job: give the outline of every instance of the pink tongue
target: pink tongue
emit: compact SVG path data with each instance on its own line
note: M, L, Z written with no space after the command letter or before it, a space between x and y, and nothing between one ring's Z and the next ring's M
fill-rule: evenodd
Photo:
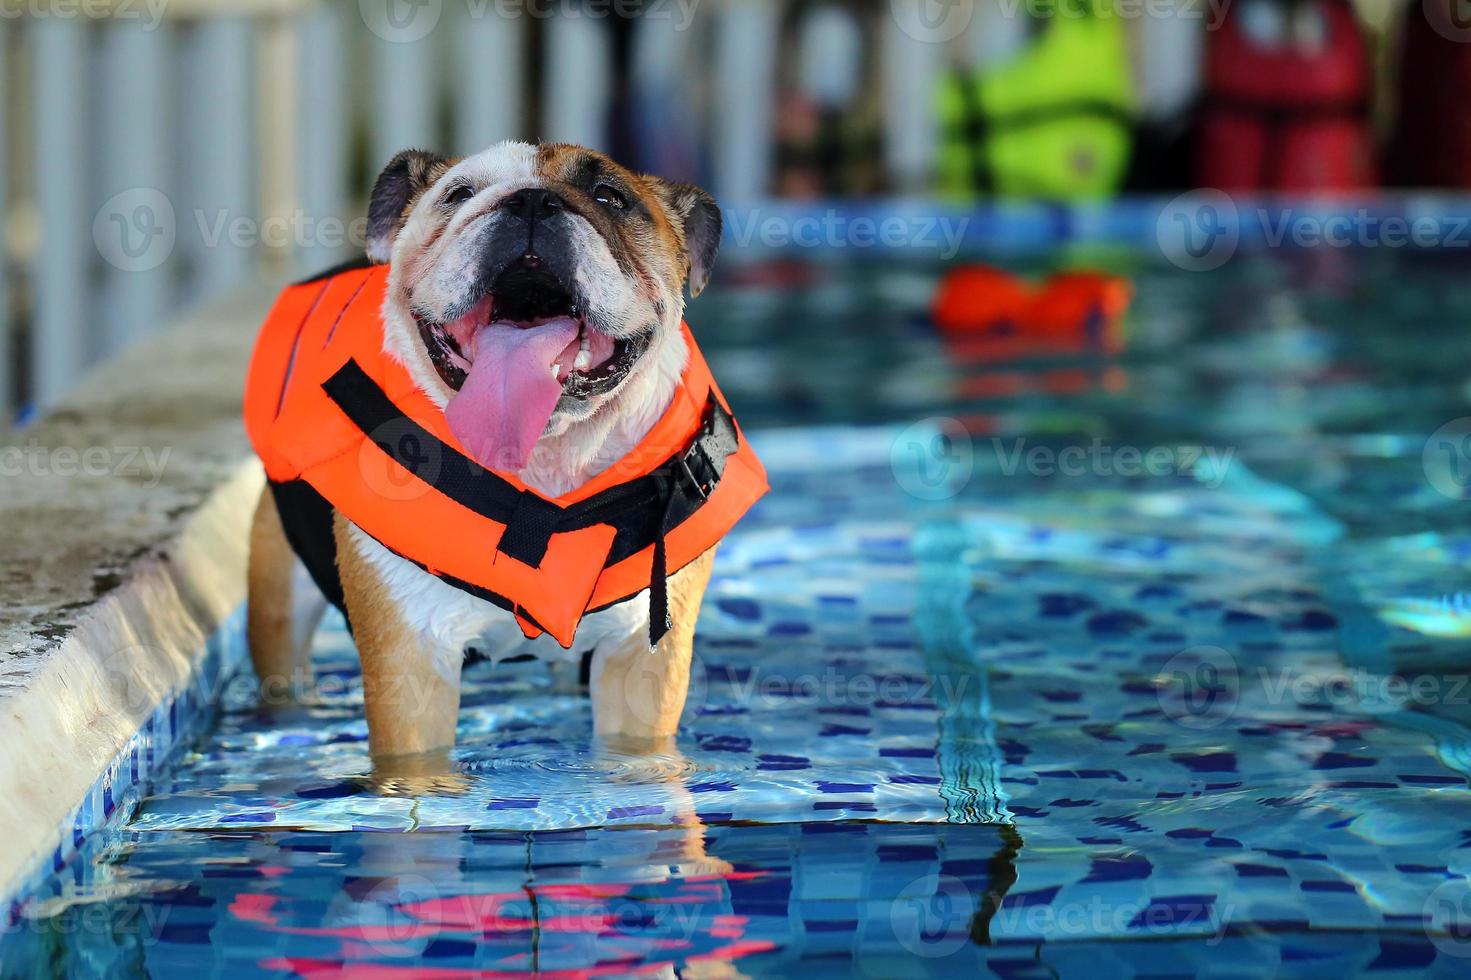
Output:
M569 317L560 317L535 327L523 328L499 322L480 329L474 340L473 363L461 388L447 403L446 416L450 429L468 452L484 467L505 472L517 472L525 466L562 393L562 384L551 371L570 344L575 344L579 334L579 321Z

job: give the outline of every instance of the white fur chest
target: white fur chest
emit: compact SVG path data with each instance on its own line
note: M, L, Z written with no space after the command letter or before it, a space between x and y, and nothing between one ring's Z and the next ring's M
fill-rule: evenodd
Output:
M407 626L445 656L457 656L472 643L493 661L528 653L548 662L576 660L582 653L648 631L647 590L623 602L583 617L577 629L572 649L565 649L547 633L533 639L526 638L512 613L449 584L393 553L356 526L349 526L353 544L380 575L388 596Z

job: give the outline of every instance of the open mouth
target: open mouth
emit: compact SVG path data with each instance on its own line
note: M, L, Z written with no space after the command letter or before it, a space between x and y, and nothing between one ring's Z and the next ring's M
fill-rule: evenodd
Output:
M541 269L516 267L500 275L489 290L468 312L449 322L439 323L414 314L421 338L439 375L452 390L459 391L481 358L494 358L508 331L542 331L536 339L548 362L544 370L561 385L564 397L582 398L605 393L618 386L648 342L646 334L630 339L614 339L591 326L570 291L553 275ZM514 340L518 347L532 336ZM495 370L494 363L481 366Z

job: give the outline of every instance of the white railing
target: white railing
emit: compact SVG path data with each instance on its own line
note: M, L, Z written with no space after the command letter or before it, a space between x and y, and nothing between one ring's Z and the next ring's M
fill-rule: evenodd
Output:
M320 268L344 256L376 170L398 149L417 145L464 153L507 137L564 139L604 146L612 44L606 18L538 14L501 0L111 0L111 16L89 17L96 5L46 0L0 0L0 321L0 432L21 407L45 408L67 392L87 368L147 334L181 308L260 275ZM746 51L771 48L774 0L701 0L698 16L732 21L713 70L743 89L718 107L743 134L723 138L714 171L742 193L762 188L772 79ZM646 44L684 24L653 17L636 27ZM528 79L535 35L540 37L543 71Z
M393 152L412 145L466 153L507 137L569 140L606 148L614 46L608 13L627 5L620 0L0 0L0 432L21 402L43 408L56 402L87 367L146 335L176 311L258 275L320 269L343 256L371 180ZM694 129L705 182L728 205L752 204L770 192L784 0L647 0L631 45L636 96L653 105L679 101L678 111L642 113L642 136L676 135L671 157L687 158L685 133ZM802 85L828 88L831 77L878 72L885 120L885 152L892 191L915 194L925 189L935 144L930 99L948 52L975 48L974 35L994 33L997 0L976 0L974 25L958 36L932 16L970 10L965 2L937 5L931 0L862 0L877 27L876 64L854 66L852 44L800 51Z

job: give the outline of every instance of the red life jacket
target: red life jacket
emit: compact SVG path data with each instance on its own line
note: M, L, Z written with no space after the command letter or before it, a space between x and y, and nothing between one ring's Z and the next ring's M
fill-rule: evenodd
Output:
M1387 161L1392 181L1402 186L1471 188L1471 42L1471 20L1460 0L1431 0L1406 6L1400 44L1396 123Z
M1232 3L1220 27L1210 33L1205 72L1205 96L1198 142L1198 184L1228 191L1349 191L1372 185L1376 179L1369 122L1370 76L1365 42L1350 0L1302 0L1292 3L1257 1ZM1321 47L1315 49L1294 36L1300 28L1294 25L1309 24L1321 35ZM1274 33L1271 38L1255 37L1247 19L1265 14L1276 16L1259 29Z
M715 545L768 487L763 467L737 427L686 325L689 359L669 407L638 446L602 473L560 497L547 499L508 474L486 470L469 456L450 431L443 412L414 381L405 367L385 352L382 316L389 266L356 266L286 288L265 321L250 365L245 392L245 426L275 492L287 536L330 600L342 607L330 522L332 508L393 552L463 590L514 612L528 638L547 632L568 648L583 615L649 590L652 642L668 628L665 578Z

